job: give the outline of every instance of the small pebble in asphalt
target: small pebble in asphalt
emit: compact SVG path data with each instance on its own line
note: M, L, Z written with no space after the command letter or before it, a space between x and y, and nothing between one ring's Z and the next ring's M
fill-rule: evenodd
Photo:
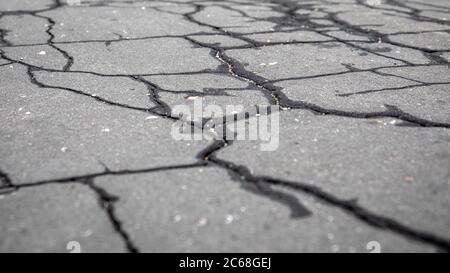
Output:
M200 98L197 96L189 96L185 97L187 100L194 100Z
M226 214L225 223L228 224L232 223L234 219L233 215L229 214L227 216Z
M333 253L334 252L338 252L340 249L339 245L333 245L332 248Z
M206 218L200 218L197 223L197 226L202 227L200 226L205 226L207 223L208 222Z

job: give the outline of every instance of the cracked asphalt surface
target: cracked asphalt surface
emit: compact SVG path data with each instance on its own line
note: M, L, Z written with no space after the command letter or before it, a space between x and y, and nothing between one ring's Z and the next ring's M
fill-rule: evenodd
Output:
M382 252L450 252L450 72L450 0L363 0L261 1L245 0L103 1L23 0L1 0L0 8L0 252L65 252L68 241L79 241L84 252L368 252L367 242L380 242ZM171 128L178 118L171 115L171 109L178 104L192 105L192 98L202 98L206 105L239 105L272 104L280 107L280 147L273 152L264 152L252 141L176 141L171 136Z

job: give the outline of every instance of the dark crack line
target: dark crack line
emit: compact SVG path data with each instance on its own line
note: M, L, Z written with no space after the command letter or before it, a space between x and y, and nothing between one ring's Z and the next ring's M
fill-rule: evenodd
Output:
M158 109L160 109L162 115L169 117L171 116L171 110L169 106L164 102L160 99L159 93L161 89L160 87L153 83L141 77L138 77L132 76L131 79L143 84L146 86L149 92L148 94L150 101L156 105L157 105Z
M134 169L117 170L117 171L106 169L102 172L60 178L38 181L21 183L21 184L14 186L9 186L17 189L40 186L51 184L60 184L71 183L82 180L89 180L101 177L110 176L118 176L138 174L143 174L164 171L184 169L193 168L204 167L207 165L203 162L199 162L199 163L176 165L163 166L139 169Z
M450 128L449 123L431 121L416 117L399 109L397 106L385 105L386 110L377 112L359 112L345 111L333 109L328 109L318 105L303 101L292 101L280 90L283 89L268 82L269 80L246 70L242 64L226 55L224 49L218 46L199 42L188 37L184 38L195 45L211 49L213 55L228 66L228 70L230 74L239 79L244 80L252 84L263 92L264 96L269 100L269 103L278 105L283 108L292 109L302 109L309 110L313 112L325 115L332 115L353 118L364 118L362 119L373 118L388 117L395 118L421 126L426 127L437 127ZM200 12L203 8L196 4L196 11L186 15L186 19L191 22L198 24L202 26L207 26L215 30L220 28L200 22L194 18L195 13ZM287 11L283 11L290 20L294 13L299 7L291 8ZM235 39L235 35L223 31L222 33ZM371 53L376 54L376 52L368 51Z
M265 90L265 94L269 93L274 99L274 100L280 107L290 109L300 109L309 110L318 114L363 119L388 117L395 118L425 127L435 127L450 128L450 123L436 122L416 117L399 109L398 107L390 105L385 105L386 109L385 111L375 112L356 112L330 109L311 103L304 101L294 101L288 98L281 90L282 89L271 84L264 78L244 69L243 65L222 53L220 58L229 64L230 68L234 74L242 78L246 79L250 82L255 84L256 86Z
M104 172L56 179L25 183L14 185L8 175L0 170L0 194L9 194L23 188L44 186L50 184L57 184L80 183L89 187L96 195L100 206L105 212L113 228L119 235L124 243L127 251L131 253L136 253L140 252L138 247L131 239L129 232L126 231L123 225L123 221L119 219L116 212L115 203L119 201L119 197L111 194L101 187L94 183L95 178L109 176L116 176L153 173L155 172L203 167L207 167L207 164L203 162L181 165L164 166L142 169L113 171L106 167Z
M57 89L67 91L91 98L111 106L116 106L132 110L135 110L147 113L156 113L155 108L147 108L137 107L116 102L106 99L96 95L86 93L79 90L61 86L54 86L45 84L37 80L34 74L33 75L34 69L30 67L27 67L27 73L29 77L31 83L35 85L39 88L44 88Z
M11 193L17 190L17 186L14 185L11 180L9 176L1 170L0 171L0 194L6 194Z
M119 201L119 197L111 194L101 187L96 185L92 179L88 179L86 180L82 180L81 183L86 185L94 192L95 192L98 197L98 201L101 207L106 213L114 229L120 236L125 244L126 249L131 253L138 253L140 252L138 248L135 243L131 240L130 236L123 226L123 221L118 218L115 207L115 203Z
M265 176L257 176L252 174L248 167L218 158L215 154L233 143L225 140L218 140L211 144L198 154L198 158L203 161L228 171L231 178L239 180L242 184L258 185L265 184L273 186L280 186L284 188L303 193L322 201L331 206L342 210L351 216L373 227L391 232L418 242L432 245L445 252L450 252L450 240L438 236L424 231L418 230L403 224L391 218L376 214L357 204L356 199L348 200L344 200L329 193L316 186L306 184L298 181L294 182Z
M375 93L389 91L394 91L398 90L411 89L419 87L426 87L440 85L450 85L450 82L439 82L437 83L428 83L414 84L398 87L383 88L377 89L367 90L355 92L346 93L336 94L336 96L343 97L348 97L358 95L370 94Z
M63 41L51 42L55 45L67 45L78 44L99 43L103 43L107 45L110 45L117 42L130 41L134 41L149 40L158 39L183 38L187 36L214 36L218 34L215 32L210 33L202 32L197 32L199 33L194 33L182 35L160 35L141 37L120 37L116 39L103 39L85 40ZM30 47L37 46L48 45L48 41L47 43L39 43L17 44L11 44L0 46L3 48ZM0 35L1 35L4 30L0 30ZM47 16L43 18L48 18Z
M421 10L407 6L406 4L393 0L387 0L386 3L387 4L398 7L407 9L411 10L409 12L399 9L394 10L392 9L385 8L382 6L377 6L369 5L363 0L356 0L356 2L360 5L370 9L382 10L391 11L395 12L397 14L399 13L407 15L407 18L418 22L429 22L450 26L450 21L441 20L430 17L420 15L418 14L422 11Z
M74 58L67 52L63 50L54 44L54 41L55 37L52 31L56 23L52 18L41 15L34 15L35 17L42 18L47 20L48 24L46 31L46 32L49 36L49 38L47 41L47 45L48 45L63 55L66 60L66 64L63 66L62 70L65 71L71 70L70 69L74 62Z
M418 64L416 65L409 65L387 66L381 66L368 69L364 69L352 67L353 68L345 71L343 71L326 73L306 76L291 77L281 78L273 80L267 80L265 84L273 84L285 81L289 81L309 79L319 78L329 76L336 76L355 73L369 72L377 74L383 76L383 74L390 76L398 77L412 81L416 81L422 83L424 83L413 79L400 76L384 72L380 72L379 70L386 69L399 68L422 67L443 66L439 64Z
M13 64L12 62L6 62L8 63L0 64L0 67L7 66Z
M35 10L14 10L10 11L0 10L1 15L11 15L15 16L26 15L32 15L45 12L51 11L59 8L65 5L62 2L61 4L61 0L53 0L53 3L47 8Z
M101 173L31 183L15 186L6 174L0 172L0 189L15 189L54 183L80 182L88 186L97 194L100 204L107 214L116 231L120 234L130 252L138 251L116 214L114 204L118 201L118 197L112 195L94 183L94 178L100 176L150 172L164 170L212 165L227 170L233 179L239 180L245 189L279 202L289 207L293 217L307 216L310 212L292 195L279 191L274 188L278 186L310 195L332 206L340 209L371 226L390 231L413 240L433 245L445 251L450 251L449 241L429 233L410 228L392 219L375 214L358 205L354 200L344 200L311 185L274 178L253 175L248 168L217 158L215 153L232 143L225 140L221 140L213 143L198 155L201 162L197 164L155 168L154 169L114 172L108 169ZM191 1L182 3L194 8L194 11L181 14L185 20L199 26L211 28L214 32L243 41L248 45L241 47L221 47L216 44L201 43L190 37L197 34L182 35L178 37L190 41L193 45L211 49L211 55L225 64L225 70L178 73L182 75L190 75L198 73L227 73L233 77L247 82L261 91L271 104L275 104L285 109L303 109L325 115L356 118L392 117L418 125L428 127L439 127L450 128L449 124L425 120L404 112L395 106L385 104L386 110L378 112L351 112L325 108L308 102L291 100L271 81L246 70L241 63L226 55L225 51L231 49L252 48L257 49L264 46L283 45L289 43L262 43L244 36L247 34L232 32L220 27L205 23L194 16L206 8L202 1ZM355 41L341 39L327 34L329 26L316 23L312 19L324 19L333 22L332 26L351 34L355 34L368 38L373 44L380 41L391 45L419 51L430 60L430 64L450 64L438 53L450 50L435 50L413 46L391 41L389 35L372 30L367 30L360 26L356 26L339 19L337 13L321 11L327 13L325 17L307 19L294 13L300 9L311 10L315 4L301 4L285 1L272 3L271 10L282 13L283 17L269 18L259 18L258 20L277 23L276 30L288 25L298 28L306 26L308 30L330 38L335 42L385 58L401 62L405 64L394 67L412 67L418 65L408 61L385 55L365 47L353 44ZM75 89L47 85L35 79L33 71L62 72L68 73L73 62L73 58L65 51L56 46L54 41L53 28L56 23L52 18L40 15L37 13L53 10L63 5L59 0L55 0L49 8L33 11L22 11L0 12L0 17L4 15L20 15L27 14L46 19L49 23L46 32L49 36L47 44L62 54L68 60L62 70L45 69L8 58L3 51L0 52L3 59L26 66L31 83L39 87L60 89L95 98L103 103L135 110L150 112L171 119L170 108L159 96L158 92L169 92L142 77L146 75L107 75L86 71L80 71L76 73L86 73L101 76L114 76L131 78L146 85L149 92L149 98L157 108L136 108L99 98ZM411 8L404 4L394 0L388 0L389 4L405 8L409 8L410 12L401 12L397 10L385 9L397 13L401 13L415 21L426 21L448 26L448 23L428 17L418 15L419 10ZM6 30L0 29L0 42L5 47L14 47L5 38ZM129 40L120 36L118 40L102 41L106 43L118 42ZM104 1L87 6L109 6L108 2ZM230 8L230 10L238 11L241 16L250 17L245 12ZM387 74L371 69L366 70L380 75ZM243 4L245 2L223 1L227 3ZM325 41L311 41L315 45ZM350 70L341 73L360 72ZM371 90L363 92L375 92L381 90ZM172 3L181 4L175 1L166 1ZM147 37L131 39L150 39ZM362 2L358 0L359 4L365 6ZM291 43L307 43L301 41ZM419 83L425 85L432 85L428 83Z

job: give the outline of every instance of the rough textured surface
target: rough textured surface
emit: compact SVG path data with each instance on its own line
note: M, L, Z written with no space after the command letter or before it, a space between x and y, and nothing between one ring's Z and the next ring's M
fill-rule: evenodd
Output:
M34 188L22 189L16 193L2 197L2 211L0 218L2 224L0 228L0 242L3 251L16 252L65 252L67 241L79 241L83 252L123 252L123 245L121 240L116 234L107 217L99 206L94 193L87 187L79 185L60 185L54 184Z
M382 252L450 252L450 70L450 2L443 0L328 0L298 1L294 0L172 1L116 1L14 0L0 2L0 225L0 252L66 252L69 241L79 241L83 252L191 252L195 251L306 252L368 252L367 242L380 242ZM261 151L257 141L230 141L226 139L178 141L170 135L174 122L182 122L186 127L201 128L202 123L186 121L170 112L177 105L193 106L201 98L204 105L274 105L280 107L280 144L274 152Z

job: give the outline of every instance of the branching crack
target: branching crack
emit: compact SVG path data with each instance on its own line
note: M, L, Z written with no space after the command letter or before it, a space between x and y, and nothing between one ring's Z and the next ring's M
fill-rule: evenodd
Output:
M317 114L356 119L394 118L416 126L450 128L450 123L429 120L404 111L399 106L385 103L382 111L369 112L340 110L309 102L305 99L293 100L286 95L279 83L284 81L314 79L318 81L327 76L337 76L367 72L383 77L394 77L407 83L402 86L376 88L353 92L349 91L334 95L342 99L382 92L397 92L401 90L437 86L450 86L449 81L421 81L412 76L401 76L381 70L387 68L426 68L438 66L450 66L449 57L444 57L450 52L450 48L441 49L398 42L399 35L414 35L440 33L450 33L450 21L425 15L415 6L420 5L434 11L450 12L450 7L428 3L410 1L386 0L384 5L372 5L364 0L358 0L348 5L353 8L381 12L387 18L396 17L418 23L434 24L434 30L395 31L385 34L374 25L354 24L341 18L346 11L337 11L331 8L342 4L325 1L304 2L283 0L253 1L163 1L165 5L157 6L158 1L134 1L83 3L82 8L112 7L116 9L141 9L177 18L202 30L182 34L174 33L129 37L113 32L116 37L109 39L92 38L70 41L58 41L55 37L57 20L44 13L70 7L58 0L54 0L50 6L33 10L16 10L0 11L0 17L28 15L45 20L46 41L38 43L13 43L8 38L15 33L8 29L0 28L0 68L12 65L18 65L25 68L29 82L36 87L60 90L89 98L94 102L128 110L154 114L170 122L181 121L180 117L173 116L170 102L163 100L162 92L176 95L233 97L227 91L253 89L259 90L269 104L278 106L285 111L307 110ZM114 171L107 168L102 172L16 184L11 179L5 172L0 171L0 194L7 194L23 188L53 184L80 183L90 188L96 195L101 208L105 211L111 224L124 243L128 252L139 252L138 242L133 242L130 233L125 229L123 220L119 219L116 209L120 196L115 196L95 183L97 177L117 176L213 166L226 170L232 179L240 182L243 189L283 204L290 209L292 218L306 217L311 213L293 193L303 193L342 211L370 226L396 234L414 241L431 245L443 251L450 252L450 241L434 234L407 226L394 219L374 213L358 204L357 200L345 200L314 186L298 181L291 181L253 174L249 168L218 158L217 153L233 143L225 137L210 144L198 154L198 162L189 164ZM104 43L108 49L112 43L155 40L178 39L189 42L192 47L207 49L210 55L221 63L218 67L182 72L165 72L130 74L107 74L97 71L74 70L75 56L62 45ZM367 55L371 54L394 65L387 65L365 69L342 63L346 70L315 75L278 78L263 77L229 52L249 49L257 52L267 47L280 48L287 45L292 47L311 46L325 47L338 46ZM139 107L122 103L73 88L45 83L36 74L55 72L71 75L78 73L101 77L130 79L144 86L149 99L149 107ZM249 88L214 88L201 90L170 90L152 81L149 76L187 76L216 74L229 77L247 83ZM61 68L46 68L13 56L8 50L47 45L59 52L66 62ZM213 23L202 17L210 8L219 9L232 19L241 19L250 24L269 24L275 26L250 33L240 32L238 26L223 26L221 22ZM253 38L251 34L290 34L298 31L307 31L323 39L278 41L264 41ZM371 48L379 43L415 53L424 57L425 63L419 62ZM212 42L202 42L201 37L213 38L219 36L238 41L238 45L224 45ZM255 16L251 9L241 8L246 6L264 7L263 12L269 12L270 16ZM337 37L336 30L357 37L347 39ZM188 11L172 11L165 4L173 4ZM186 125L203 128L204 121L200 124L185 120ZM292 194L278 189L291 190Z

